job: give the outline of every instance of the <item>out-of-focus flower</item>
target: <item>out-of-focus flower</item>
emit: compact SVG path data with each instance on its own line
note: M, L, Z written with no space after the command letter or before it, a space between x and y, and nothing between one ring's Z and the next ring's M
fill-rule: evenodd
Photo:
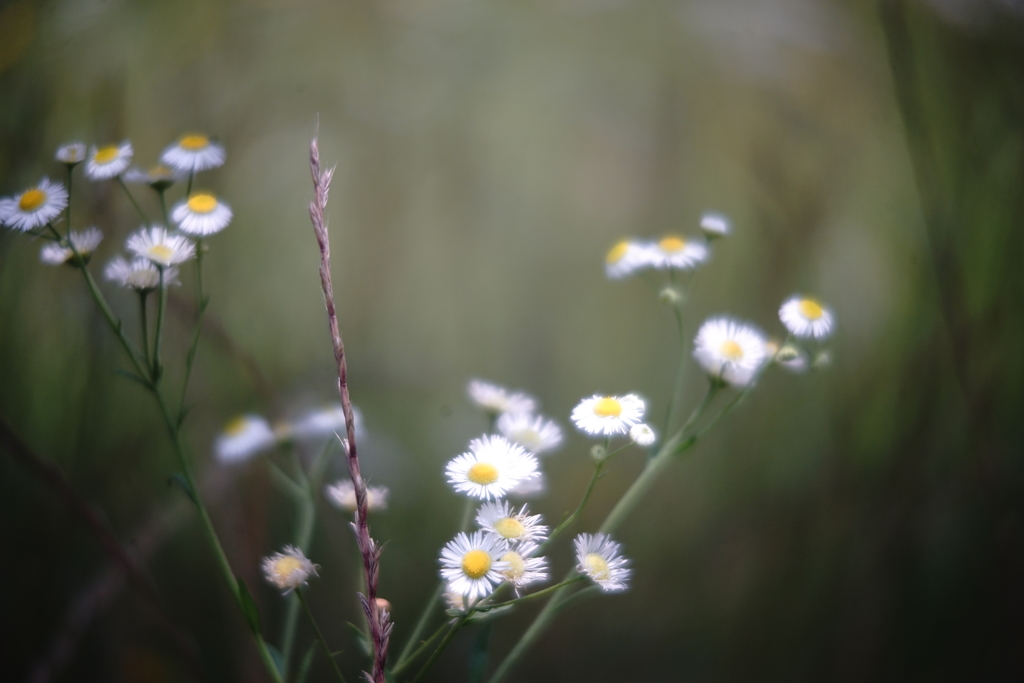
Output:
M694 357L705 369L711 377L721 380L736 387L745 387L756 375L762 366L769 358L765 337L757 328L725 317L708 319L700 328L694 342Z
M44 263L51 265L61 265L75 262L75 252L76 250L83 263L88 263L93 253L103 238L103 233L95 227L91 227L80 233L71 231L62 243L51 243L43 246L40 252L40 260ZM64 245L69 244L74 246L74 250L69 246Z
M161 161L169 166L185 173L192 173L221 166L225 163L226 154L223 146L210 140L206 135L193 133L182 136L177 142L167 147L161 155Z
M134 154L131 142L125 141L118 145L112 145L101 147L93 146L85 170L86 176L93 180L103 180L120 176L128 167Z
M645 410L644 401L633 393L623 396L603 396L599 394L581 401L572 412L571 417L577 428L591 435L603 435L608 436L627 433L631 427L642 420Z
M834 328L834 317L831 309L825 306L815 299L795 295L783 303L779 312L780 319L788 330L796 337L805 338L825 339L830 336Z
M36 185L13 197L0 199L0 223L16 230L27 231L46 224L57 218L68 204L68 192L61 183L52 182L45 177Z

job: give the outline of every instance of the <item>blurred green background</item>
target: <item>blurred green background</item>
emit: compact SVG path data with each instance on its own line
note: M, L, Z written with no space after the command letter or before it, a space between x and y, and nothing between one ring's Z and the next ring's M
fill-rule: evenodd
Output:
M235 208L233 225L209 241L207 280L212 300L190 396L195 405L187 430L228 555L257 598L269 640L277 640L284 601L259 578L259 559L290 541L293 508L273 488L262 461L225 469L212 461L210 444L227 419L245 410L280 419L334 399L335 376L309 220L308 143L318 124L323 161L339 163L331 198L334 275L354 399L365 415L364 472L393 490L390 510L372 518L372 533L386 542L380 593L391 601L399 648L436 581L438 552L457 527L463 503L444 484L443 465L486 427L463 393L468 378L482 377L532 392L563 425L578 399L596 392L641 392L660 416L670 391L677 350L673 320L644 281L606 281L603 254L619 236L694 232L704 209L727 212L736 230L695 278L688 314L690 332L710 313L731 312L780 335L777 307L793 291L815 292L836 308L839 324L828 371L800 376L771 372L750 399L667 475L618 533L636 573L629 593L591 600L567 611L512 676L520 681L1019 680L1024 676L1024 421L1024 267L1024 15L1019 4L999 1L859 2L854 0L230 1L18 0L0 8L0 196L63 172L51 159L61 143L133 141L138 162L147 166L179 134L197 129L219 137L229 152L226 166L199 177ZM263 680L262 665L180 492L166 483L176 465L157 413L142 389L114 373L126 362L75 272L39 264L37 242L0 232L0 416L40 456L59 465L76 492L102 510L116 534L144 558L174 626L194 639L208 681ZM192 677L159 612L112 571L107 554L53 489L0 449L0 655L6 680L179 681ZM345 621L356 622L354 545L344 516L322 503L311 557L323 567L309 597L351 681L363 664ZM88 218L107 233L92 267L97 273L139 222L115 184L77 182L76 228ZM565 450L545 461L550 491L532 505L552 522L577 503L589 477L588 442L573 430ZM633 451L603 480L576 531L594 530L643 464ZM194 307L189 271L174 294L167 343L171 377L178 378ZM492 663L509 650L537 608L530 607L493 625ZM431 680L465 680L471 629L440 660ZM135 300L104 286L115 308L134 331ZM704 380L690 363L686 409L696 402ZM552 556L557 576L573 562L562 544ZM313 677L330 680L320 658Z

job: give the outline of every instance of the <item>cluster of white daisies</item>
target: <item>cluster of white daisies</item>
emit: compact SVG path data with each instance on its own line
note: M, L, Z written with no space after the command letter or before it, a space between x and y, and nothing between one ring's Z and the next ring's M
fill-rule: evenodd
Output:
M163 203L164 192L177 181L189 178L189 194L174 205L168 215L178 232L170 232L163 225L147 224L129 237L125 245L132 258L117 256L104 268L105 277L123 287L146 293L160 286L177 283L177 265L196 256L196 248L190 237L201 238L220 232L230 223L233 214L230 207L209 191L191 191L192 180L197 172L221 166L225 160L224 148L203 134L188 134L166 148L161 155L161 163L148 171L130 167L134 149L128 140L116 145L86 147L84 143L73 143L59 147L54 158L66 166L69 179L74 168L84 162L85 176L92 181L114 179L122 185L126 182L146 183L158 192ZM73 231L67 226L66 234L60 234L53 225L69 207L69 188L45 178L17 195L0 200L0 223L10 228L55 240L41 249L40 260L49 265L82 265L88 262L103 238L103 233L93 225L82 231Z
M731 227L727 218L721 214L708 212L703 215L700 226L703 238L689 238L678 235L668 235L656 241L649 240L627 239L618 242L607 254L605 266L608 277L615 279L621 279L646 269L689 271L709 259L709 243L715 239L729 234Z

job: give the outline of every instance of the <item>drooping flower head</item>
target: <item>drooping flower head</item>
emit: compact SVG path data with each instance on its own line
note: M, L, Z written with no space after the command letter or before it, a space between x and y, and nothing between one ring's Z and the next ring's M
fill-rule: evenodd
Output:
M37 227L43 226L57 218L68 204L68 192L61 183L51 182L48 178L44 178L36 185L13 197L0 199L0 223L16 230L27 231Z
M731 223L725 215L715 212L706 212L701 216L700 227L701 230L709 241L721 237L727 236L731 231Z
M612 540L608 535L599 533L592 535L584 533L574 539L577 562L577 571L588 576L605 592L615 592L625 590L632 570L627 568L628 560L620 555L620 545Z
M125 141L118 145L110 145L101 147L93 146L85 169L86 176L93 180L104 180L121 175L130 165L133 154L131 142Z
M757 374L763 365L770 359L764 335L756 327L725 317L708 319L700 328L694 342L693 356L704 368L711 377L725 382L735 387L745 387Z
M276 553L263 559L262 566L266 580L281 590L286 594L306 583L310 576L316 576L318 567L309 560L300 549L294 546L286 546L281 553Z
M540 523L542 519L541 515L529 515L525 504L517 513L507 501L494 501L485 503L479 508L476 518L476 523L484 530L494 534L505 540L513 547L525 543L538 543L544 541L547 537L548 527Z
M651 251L651 260L653 267L661 269L689 270L706 261L708 257L708 249L702 241L688 240L676 235L669 235L649 247Z
M193 133L184 135L175 143L167 147L161 155L161 161L171 167L185 173L192 173L220 166L224 164L226 156L223 146L213 141L206 135Z
M189 198L178 202L172 210L172 218L182 232L199 237L210 235L222 231L230 222L233 215L231 208L225 203L219 200L211 193L207 192L193 193Z
M510 568L508 563L502 560L502 556L507 550L507 544L497 536L478 531L471 534L460 533L442 549L440 560L442 578L447 581L449 592L465 597L471 601L484 597L492 592L493 588L505 578L502 573Z
M511 441L519 444L532 453L539 455L556 450L562 445L563 437L559 424L540 415L532 415L528 413L504 413L499 418L496 425L499 432Z
M580 402L572 412L571 417L577 428L589 434L609 436L627 433L631 427L643 419L645 408L644 401L636 395L614 396L597 394Z
M507 413L533 413L537 407L536 399L523 392L513 392L499 385L473 378L468 384L467 391L471 399L488 413L496 414Z
M160 273L157 267L148 259L141 257L137 257L130 262L122 256L117 256L108 263L104 270L104 277L124 288L129 288L139 292L147 292L158 288L160 284ZM174 267L164 268L163 274L164 286L180 284L178 280L178 269Z
M498 499L522 482L534 478L538 475L538 464L536 458L521 447L511 443L502 436L486 435L470 442L469 451L458 456L449 462L446 468L448 480L455 490L480 499Z
M83 263L88 263L93 253L103 238L102 232L93 226L82 233L71 231L66 238L59 243L51 243L43 246L40 252L40 260L44 263L52 265L75 264L75 250Z
M357 504L354 485L352 481L346 479L327 486L325 492L329 501L340 509L353 512L357 509ZM369 511L387 509L389 491L388 487L379 487L367 486L367 507Z
M649 244L627 239L616 243L607 253L605 261L606 276L611 279L621 279L629 276L645 268L653 267L653 253Z
M156 265L164 267L175 265L195 257L195 245L184 236L170 234L161 225L150 228L143 226L140 230L129 237L126 243L126 248L137 255L146 258Z
M788 330L795 336L801 338L812 338L820 340L828 338L832 333L834 326L834 318L832 310L815 299L796 295L783 302L779 312L780 319Z
M254 455L271 447L276 443L277 437L268 422L263 418L257 415L245 415L234 419L226 425L222 433L217 437L214 447L216 457L222 462L229 463L245 461Z

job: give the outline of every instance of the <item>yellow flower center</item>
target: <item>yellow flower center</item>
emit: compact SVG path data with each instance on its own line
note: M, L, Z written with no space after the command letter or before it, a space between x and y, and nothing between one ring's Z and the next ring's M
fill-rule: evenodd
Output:
M273 563L272 572L278 577L283 580L289 579L294 572L301 570L302 566L301 560L295 557L289 555L280 558Z
M158 244L151 247L150 246L149 253L154 259L164 262L169 262L173 255L172 249L168 246L164 244Z
M617 399L610 397L605 397L598 400L595 404L593 410L594 414L600 417L619 417L622 412L622 405Z
M494 483L498 479L499 475L498 469L493 464L480 462L473 465L469 470L466 477L472 482L479 485L486 485Z
M583 565L586 571L593 579L600 581L610 579L610 574L609 567L607 561L600 555L596 553L589 553L584 557Z
M512 582L522 577L525 572L526 567L525 562L521 555L513 551L509 551L502 556L501 561L509 563L509 568L501 573Z
M486 575L491 566L491 557L487 551L476 549L468 552L463 556L462 563L462 571L469 577L473 579L478 579Z
M179 143L181 148L191 151L198 151L206 148L209 144L208 136L195 134L184 136Z
M19 208L23 211L34 211L44 204L47 198L46 193L37 188L26 191L19 200Z
M249 423L245 416L236 418L227 424L224 431L226 435L234 437L244 432Z
M663 251L673 253L681 251L686 247L686 241L678 237L665 237L659 242L659 246Z
M507 539L511 539L520 538L526 530L524 526L518 519L511 517L507 517L496 521L494 525L495 530L498 534Z
M188 208L195 213L207 214L213 211L217 206L217 199L212 195L203 193L199 193L192 196L187 203Z
M119 150L117 146L109 146L98 149L94 157L94 163L107 164L115 160L119 155Z
M723 342L720 347L720 353L730 361L738 361L742 359L744 354L742 347L735 341L730 339Z
M626 254L629 248L629 241L620 241L609 251L606 257L606 262L609 264L614 264L621 260Z
M799 310L801 315L808 320L817 320L823 316L824 312L822 306L812 299L804 299L799 302Z

